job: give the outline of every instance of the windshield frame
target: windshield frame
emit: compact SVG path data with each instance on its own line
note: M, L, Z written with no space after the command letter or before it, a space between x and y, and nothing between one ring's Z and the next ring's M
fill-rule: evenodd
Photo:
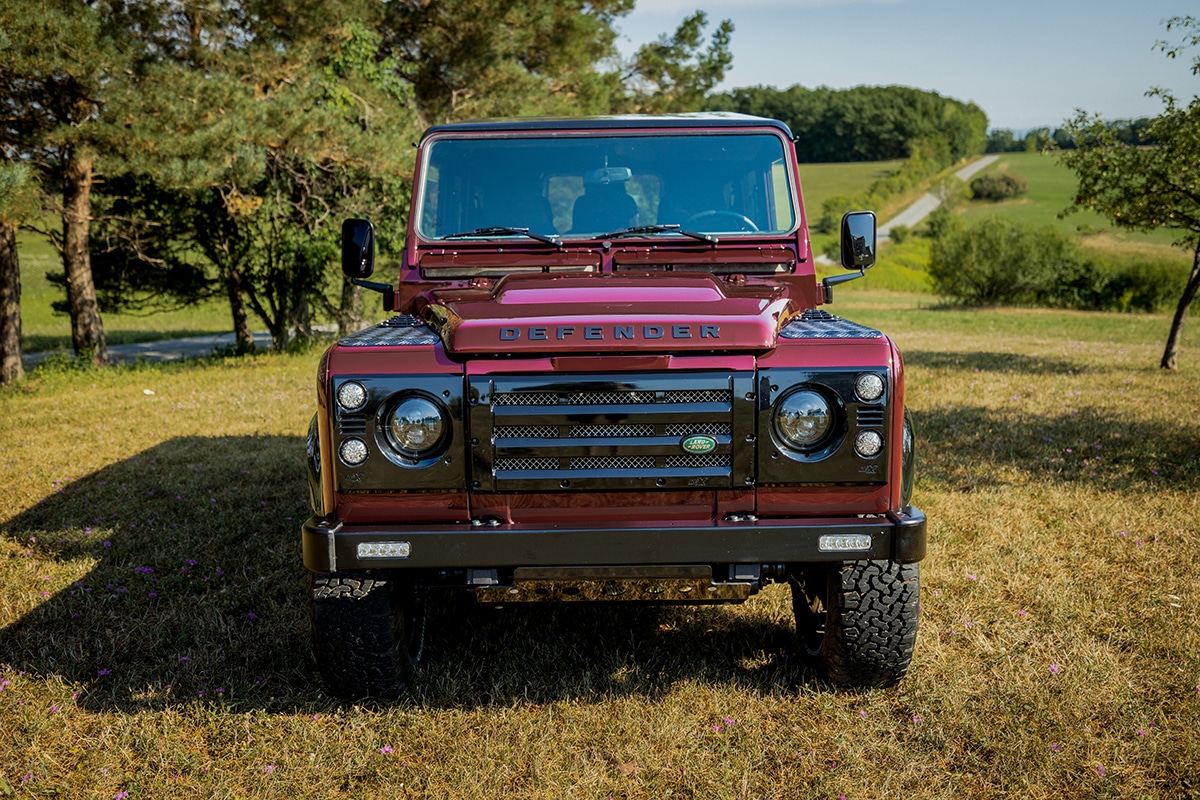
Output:
M787 193L772 193L776 204L785 200L791 223L786 229L710 231L715 239L741 242L757 239L793 239L802 226L805 218L798 175L790 140L779 128L769 124L762 125L653 127L544 129L525 127L518 129L464 129L435 131L424 137L414 179L416 183L408 228L418 243L425 246L445 246L452 243L456 246L478 242L530 240L523 234L492 234L477 236L463 236L460 231L452 231L453 237L433 236L422 230L430 185L430 162L437 144L446 141L512 140L617 139L652 139L692 137L725 139L737 136L772 136L779 142L779 159L767 163L781 163ZM679 241L695 244L696 236L669 230L649 230L643 234L627 234L621 237L624 242L651 240L656 242ZM603 241L611 231L589 231L575 234L550 230L544 234L560 239L564 245ZM683 221L651 222L646 227Z

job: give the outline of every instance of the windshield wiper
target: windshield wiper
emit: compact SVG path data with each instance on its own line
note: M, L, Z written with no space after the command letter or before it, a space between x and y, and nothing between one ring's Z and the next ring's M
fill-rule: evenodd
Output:
M654 224L629 227L608 233L598 238L613 238L646 233L676 233L715 245L719 242L718 237L705 233L695 232L682 229L679 224Z
M562 247L562 241L556 237L548 236L532 232L527 228L523 228L500 226L491 226L452 234L440 238L444 239L463 238L477 236L520 235L558 247Z

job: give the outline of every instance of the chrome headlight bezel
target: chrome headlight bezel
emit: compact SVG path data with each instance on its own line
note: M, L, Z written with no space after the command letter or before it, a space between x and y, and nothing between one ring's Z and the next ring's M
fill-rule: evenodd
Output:
M413 392L401 395L386 407L382 417L384 437L387 443L397 456L410 465L440 454L445 444L451 424L449 413L444 406L432 397L422 393Z
M780 398L776 403L772 414L772 424L777 441L786 448L801 453L813 453L820 450L828 444L837 431L836 404L825 393L812 386L800 385Z

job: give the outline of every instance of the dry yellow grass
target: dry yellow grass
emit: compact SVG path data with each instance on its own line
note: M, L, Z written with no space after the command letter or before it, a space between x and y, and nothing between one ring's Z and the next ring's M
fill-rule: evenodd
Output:
M1175 375L1155 369L1166 319L1037 311L943 311L918 308L917 298L869 294L841 297L834 310L893 332L907 355L909 396L920 438L917 501L931 518L931 552L922 566L922 615L916 655L908 677L895 691L839 692L821 684L795 659L787 591L773 586L742 607L435 609L431 658L408 699L397 704L341 705L321 693L307 650L305 584L299 561L298 525L305 512L302 456L316 356L46 376L0 396L0 797L331 797L738 798L1189 797L1200 793L1200 344L1193 325Z

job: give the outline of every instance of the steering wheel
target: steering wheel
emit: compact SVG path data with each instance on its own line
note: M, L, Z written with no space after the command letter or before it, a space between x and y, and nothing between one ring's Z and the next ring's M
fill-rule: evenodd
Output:
M749 217L734 211L713 209L697 213L687 219L681 227L685 229L691 229L696 227L705 232L719 232L729 230L725 228L713 228L706 225L697 225L697 223L711 222L719 218L728 218L733 220L737 226L734 230L741 231L758 232L759 228Z

